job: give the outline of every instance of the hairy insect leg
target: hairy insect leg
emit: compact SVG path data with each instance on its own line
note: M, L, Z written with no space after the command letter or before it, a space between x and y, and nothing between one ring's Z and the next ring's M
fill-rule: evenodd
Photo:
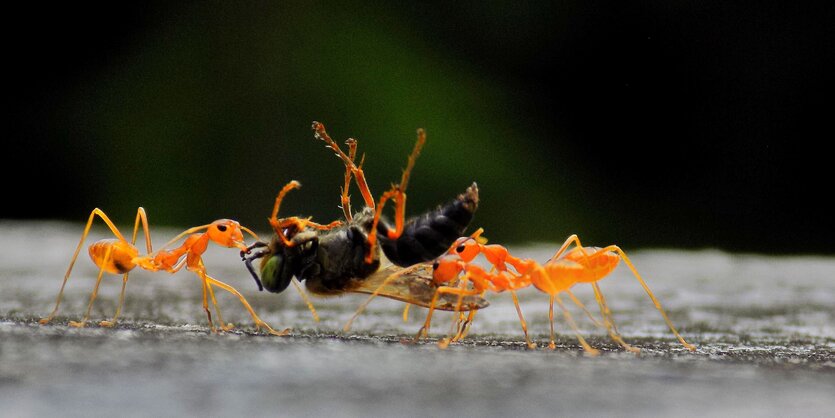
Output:
M617 331L613 321L611 311L607 304L604 296L597 283L591 283L601 312L604 327L605 327L611 339L626 350L635 353L640 352L640 349L630 345L624 341Z
M377 297L382 290L386 286L393 280L397 278L410 270L404 269L398 273L390 275L391 276L385 278L383 281L358 308L355 312L353 316L349 319L343 327L343 332L349 332L355 319L364 311L373 299ZM434 299L433 302L434 305ZM404 315L405 318L405 312Z
M586 354L590 356L595 356L599 355L599 350L592 348L581 335L571 315L562 302L558 295L552 295L550 298L550 303L549 317L551 321L551 341L549 345L549 349L555 349L553 318L553 304L555 300L560 307L567 322L574 332L576 337L584 349Z
M280 332L276 331L272 328L258 316L243 295L230 285L215 279L208 275L204 275L208 285L212 285L217 286L238 297L240 301L251 316L257 328L262 328L272 335L282 336L286 335L290 332L289 328Z
M57 297L55 306L51 313L45 318L40 319L39 323L43 325L49 323L55 316L62 300L64 290L67 282L71 274L74 265L82 248L92 226L93 221L96 216L100 217L105 223L117 239L122 241L126 241L118 229L102 210L95 208L90 214L80 240L74 253L62 283L59 293ZM144 212L141 207L138 210ZM147 237L147 229L146 234Z
M371 263L373 259L373 250L376 243L376 237L378 225L381 217L383 208L386 202L391 198L395 198L395 226L394 230L389 229L387 233L389 239L397 239L402 234L405 220L406 191L412 170L426 139L424 129L417 129L417 135L418 137L414 147L408 158L407 165L402 174L401 182L390 189L382 195L378 203L370 232L368 235L369 250L366 256L366 263Z
M315 322L320 322L320 318L317 312L307 294L303 289L298 281L294 276L291 280L291 282L299 293L305 303L311 312Z
M358 167L354 162L354 156L346 155L331 137L327 133L323 124L319 122L314 121L312 125L315 137L325 142L327 148L333 150L346 166L346 170L350 170L361 193L367 207L374 208L374 200L369 188L363 171L361 165ZM352 146L349 143L349 148Z
M349 190L352 177L352 171L350 166L345 165L344 184L341 190L341 206L347 222L349 222L353 219L351 209ZM357 141L352 138L348 138L345 143L349 148L349 152L348 156L353 163L355 160L357 148Z
M634 276L639 282L652 301L656 308L661 314L669 328L681 344L690 351L696 351L696 346L685 341L683 337L678 332L662 307L660 303L649 288L647 284L640 275L634 265L622 249L615 245L604 247L601 251L613 251L617 253L630 269Z
M409 312L411 304L409 304L407 303L404 308L402 314L402 318L404 323L408 322Z
M291 243L284 234L283 229L277 216L281 203L287 193L291 190L300 188L302 186L298 181L292 180L283 187L282 188L277 195L271 215L269 219L269 222L276 233L286 245L291 244Z

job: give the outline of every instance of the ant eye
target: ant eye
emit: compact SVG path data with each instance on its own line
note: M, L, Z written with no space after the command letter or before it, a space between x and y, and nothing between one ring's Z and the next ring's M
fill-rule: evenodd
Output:
M216 225L217 229L221 232L225 232L227 230L227 226L225 225Z
M433 264L433 270L437 270L439 266L439 261L435 261Z
M465 250L465 246L466 245L462 244L457 247L456 246L456 251L459 253L463 252Z

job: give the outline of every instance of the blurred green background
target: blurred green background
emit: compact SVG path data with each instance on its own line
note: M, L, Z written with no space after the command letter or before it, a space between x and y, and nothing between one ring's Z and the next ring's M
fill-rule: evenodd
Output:
M559 241L576 232L589 244L617 243L626 248L654 247L717 248L772 253L829 253L833 252L830 153L819 148L831 140L833 41L827 12L779 2L598 2L409 4L312 2L154 2L14 6L7 14L5 31L9 127L3 172L5 196L0 218L63 219L83 223L93 206L102 208L120 225L131 223L137 206L147 208L152 225L186 227L228 216L263 232L277 190L292 178L305 185L287 198L282 214L310 215L323 222L337 218L343 165L313 138L309 123L321 120L339 143L350 136L358 139L371 189L377 196L399 177L420 126L427 130L428 140L410 181L408 214L415 215L451 198L477 180L483 197L475 222L493 242ZM362 203L354 188L354 207ZM36 182L35 172L49 180Z

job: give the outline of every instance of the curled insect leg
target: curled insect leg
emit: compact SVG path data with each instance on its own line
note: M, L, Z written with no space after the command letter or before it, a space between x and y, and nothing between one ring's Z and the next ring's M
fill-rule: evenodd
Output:
M328 135L323 124L319 122L314 121L312 127L315 137L325 142L327 148L330 148L342 160L346 167L346 170L350 171L353 175L367 207L374 208L374 200L369 188L363 171L361 167L362 162L359 167L354 163L356 148L356 141L353 145L348 141L350 155L345 154L332 138ZM348 192L345 188L342 193Z
M619 334L612 320L611 312L601 291L597 283L591 283L600 309L603 320L603 324L612 340L626 350L635 353L639 353L640 349L630 345L623 340Z
M425 142L425 132L422 128L417 130L418 138L412 151L408 158L407 166L402 173L401 182L396 185L392 185L391 189L383 193L376 208L375 215L368 237L369 249L366 255L365 263L371 263L373 259L373 250L376 243L378 226L385 203L391 198L395 198L395 228L387 230L387 235L389 239L397 239L403 232L405 221L406 191L410 177L410 174Z
M240 301L248 312L249 312L257 328L262 328L272 335L283 336L289 334L290 330L289 328L282 331L276 331L272 328L258 316L242 294L233 287L225 283L215 279L207 275L204 275L208 285L214 285L219 287L238 297Z
M581 335L571 315L564 305L558 295L554 295L556 296L552 296L552 301L551 310L553 310L553 301L555 300L560 307L567 322L574 332L576 337L584 349L586 354L590 356L595 356L599 355L599 350L592 348ZM552 335L551 345L549 345L549 349L554 343ZM553 326L552 327L552 333L553 335Z

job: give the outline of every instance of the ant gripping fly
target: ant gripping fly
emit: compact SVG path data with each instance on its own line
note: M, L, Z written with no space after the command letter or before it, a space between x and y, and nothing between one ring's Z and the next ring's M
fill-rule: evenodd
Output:
M431 266L421 263L434 259L444 253L469 224L478 205L478 190L475 183L454 200L407 222L405 218L406 189L411 171L425 141L425 132L418 129L418 138L400 182L384 193L376 206L367 184L361 161L358 166L355 162L357 142L350 138L346 143L349 148L348 155L330 138L321 122L313 122L314 137L323 141L343 162L346 168L341 198L345 220L322 224L312 222L310 218L278 218L279 206L288 191L301 187L297 181L291 181L278 193L269 222L275 233L270 243L258 241L240 254L260 289L278 293L285 290L294 277L305 281L308 290L318 295L336 295L348 292L378 295L420 306L452 311L456 302L462 310L479 309L489 304L479 296L465 297L459 302L453 298L434 298L437 286L433 284ZM365 207L357 213L351 213L349 190L352 177L362 194ZM395 220L393 228L382 218L382 209L389 199L395 200ZM251 264L255 259L261 259L260 276Z
M203 305L212 331L216 331L208 305L208 297L212 300L222 330L229 331L233 326L224 323L214 295L213 285L236 295L252 317L257 327L262 328L275 335L285 335L288 331L277 332L259 318L242 294L233 287L208 275L202 259L202 255L210 242L226 247L246 250L242 232L247 232L257 240L259 238L252 231L233 220L221 219L206 225L191 228L178 235L157 251L153 252L146 213L141 206L137 211L132 238L129 243L103 211L97 208L92 211L66 273L53 310L48 317L39 320L40 324L45 325L53 320L61 303L64 289L96 216L105 222L116 239L102 239L90 245L88 251L92 260L100 269L85 315L81 321L70 321L68 325L81 328L86 325L104 273L123 274L122 286L118 305L114 317L108 321L101 321L99 325L105 327L113 327L116 323L124 303L125 290L130 272L138 267L150 271L165 271L173 274L184 266L195 273L202 282L203 290ZM147 255L140 255L139 250L135 245L140 222L142 226L146 243ZM179 247L169 250L165 249L184 236L188 236Z
M681 344L692 352L697 347L685 341L675 328L658 301L625 253L615 244L603 248L583 247L577 235L571 235L547 262L541 264L531 259L520 259L513 256L501 245L483 245L471 237L460 238L453 246L448 255L439 258L433 265L435 282L439 284L456 282L461 283L472 283L472 289L459 286L442 286L438 288L438 294L454 294L463 297L482 294L487 291L500 292L507 290L514 291L530 285L549 295L550 305L549 314L551 337L549 348L555 349L554 326L554 301L560 306L567 322L588 354L595 355L600 352L589 346L580 334L571 316L558 295L565 292L594 322L598 324L582 303L571 293L570 288L579 283L591 283L603 320L603 325L612 340L628 351L637 352L641 350L626 343L619 334L613 320L611 312L597 282L609 275L622 259L650 298L672 332ZM537 347L528 337L527 327L518 304L516 294L512 293L521 324L529 347ZM481 253L492 266L495 273L487 271L472 262ZM442 340L442 348L451 341L462 338L463 328L456 336ZM421 332L426 333L429 327L432 311L430 311Z

